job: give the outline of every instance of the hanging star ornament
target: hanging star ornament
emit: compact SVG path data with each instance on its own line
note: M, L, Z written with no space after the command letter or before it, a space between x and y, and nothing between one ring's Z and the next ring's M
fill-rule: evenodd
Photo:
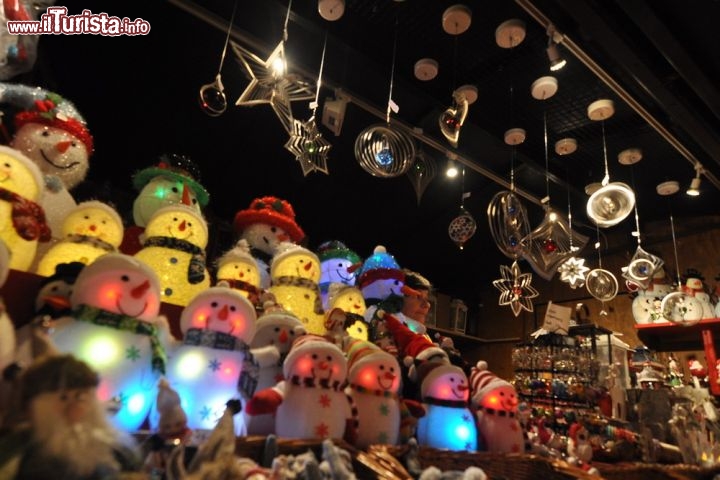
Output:
M293 119L291 105L292 101L305 101L314 99L315 94L311 85L303 80L297 74L288 74L283 41L281 41L265 61L256 55L238 44L232 42L232 47L235 54L244 67L250 82L236 102L236 106L253 106L263 104L270 104L286 131L291 132Z
M493 281L493 285L501 292L498 303L501 306L510 305L514 315L517 317L523 309L532 313L534 308L531 299L537 297L539 294L535 288L531 286L532 277L532 273L522 273L516 260L511 267L500 265L501 278Z
M590 271L589 267L585 266L585 259L572 256L558 267L558 273L560 273L560 280L569 284L572 289L580 288L584 286L586 275Z
M315 170L326 174L330 174L327 167L327 156L332 144L324 139L319 131L314 116L306 122L303 122L296 119L292 120L292 130L289 138L284 147L293 154L301 166L304 177Z
M664 262L662 259L644 250L639 244L630 262L626 267L622 267L622 276L628 282L644 290L650 286L654 274L663 266Z

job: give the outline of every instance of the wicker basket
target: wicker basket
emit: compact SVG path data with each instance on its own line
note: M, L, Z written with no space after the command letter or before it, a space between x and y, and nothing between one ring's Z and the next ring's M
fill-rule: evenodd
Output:
M606 464L594 462L593 464L600 472L603 477L607 480L713 480L715 476L720 474L720 467L706 468L684 464L667 465L634 463Z

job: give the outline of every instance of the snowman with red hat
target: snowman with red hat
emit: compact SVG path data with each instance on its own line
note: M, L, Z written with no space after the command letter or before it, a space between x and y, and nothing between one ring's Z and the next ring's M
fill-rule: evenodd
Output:
M522 453L524 449L524 442L523 431L518 419L518 402L516 390L510 383L498 377L487 369L487 362L479 361L472 369L470 374L471 396L471 407L475 412L479 432L488 451L495 453Z
M248 242L252 256L256 259L260 270L261 278L261 289L269 289L271 281L269 265L281 242L287 242L300 243L306 235L296 222L293 207L288 201L272 196L265 196L253 200L248 208L237 212L234 219L234 227L240 239L244 239Z
M283 373L284 379L272 387L257 392L246 405L245 410L250 415L275 413L275 433L281 437L306 439L313 438L353 438L356 429L355 422L357 417L344 390L347 379L347 359L341 349L323 337L317 335L307 334L296 339L283 363Z

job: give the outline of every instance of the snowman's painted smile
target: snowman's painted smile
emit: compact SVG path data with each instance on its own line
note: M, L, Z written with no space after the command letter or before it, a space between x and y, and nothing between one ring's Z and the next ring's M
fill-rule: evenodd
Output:
M458 385L456 390L454 387L452 390L453 395L460 399L464 399L465 397L465 393L468 389L468 387L464 385Z
M384 390L388 390L392 388L395 377L394 376L390 377L383 375L382 376L378 375L377 378L378 385ZM389 381L389 384L385 384L387 383L383 381L385 380Z
M39 149L41 155L44 160L51 165L56 168L61 169L66 169L64 170L70 169L80 164L80 162L76 161L71 163L67 165L61 165L57 164L50 160L43 150Z
M143 314L147 308L148 304L145 302L141 310L135 314L131 314L125 311L120 304L121 297L117 297L119 298L116 301L116 307L121 314L126 315L130 317L137 317Z
M168 226L168 231L171 237L176 238L183 240L187 240L189 238L193 235L192 231L190 229L186 229L188 233L184 236L180 235L178 230L174 229L171 225L169 228Z

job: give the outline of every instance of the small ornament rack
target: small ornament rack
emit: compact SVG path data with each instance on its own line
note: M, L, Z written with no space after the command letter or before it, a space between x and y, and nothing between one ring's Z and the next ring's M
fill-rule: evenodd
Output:
M521 400L525 401L532 407L588 409L594 408L594 392L603 384L599 378L600 364L596 340L598 335L607 335L610 342L611 331L595 325L580 325L570 327L568 335L549 333L537 337L531 342L519 344L513 348L511 360L515 375L514 384Z

